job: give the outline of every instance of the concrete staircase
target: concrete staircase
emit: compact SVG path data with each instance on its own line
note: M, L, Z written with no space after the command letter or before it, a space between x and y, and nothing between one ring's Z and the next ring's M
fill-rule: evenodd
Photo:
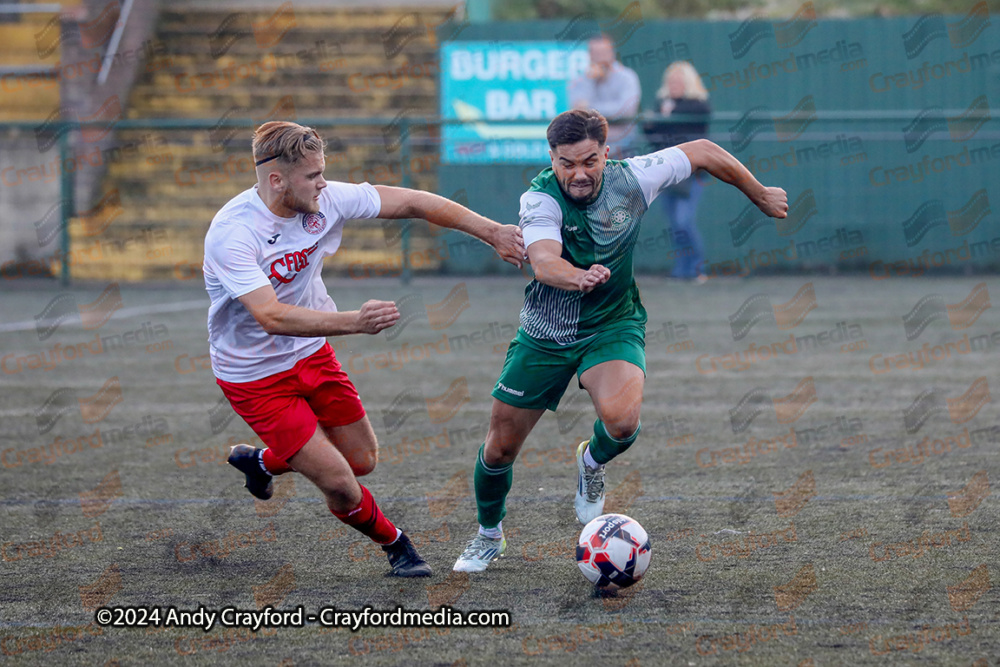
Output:
M417 121L437 114L437 48L433 26L450 21L447 8L298 10L288 3L275 10L225 11L161 11L154 40L146 48L148 58L124 108L128 119L201 119L216 122L242 118L256 125L268 119L331 119L315 125L327 141L327 179L401 186L404 172L411 174L410 187L435 190L438 130ZM163 128L118 130L118 152L104 157L109 165L101 203L71 224L73 278L102 280L200 279L204 235L214 214L229 198L255 183L250 150L251 127L227 128L221 125L205 130ZM398 274L400 263L399 223L362 222L347 226L341 251L329 261L329 268L355 277ZM439 267L436 240L424 222L412 225L414 265L423 271ZM337 118L413 118L412 149L406 157L398 142L398 126L384 121L373 126L337 125Z
M39 74L30 70L53 68L60 62L59 26L58 15L45 13L0 14L4 22L0 23L0 121L43 120L59 108L59 81L54 74Z

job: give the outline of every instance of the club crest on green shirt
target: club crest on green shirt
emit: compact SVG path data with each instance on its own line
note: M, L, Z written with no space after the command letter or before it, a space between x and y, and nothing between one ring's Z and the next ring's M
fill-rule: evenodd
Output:
M612 226L616 228L626 225L631 221L631 215L628 209L622 206L617 206L610 211L609 215Z

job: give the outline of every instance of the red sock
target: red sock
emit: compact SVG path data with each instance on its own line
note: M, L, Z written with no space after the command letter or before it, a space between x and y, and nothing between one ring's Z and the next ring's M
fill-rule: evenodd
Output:
M273 475L278 475L293 471L291 467L283 460L279 458L268 448L262 450L261 460L268 472Z
M365 486L359 485L362 492L362 499L358 507L350 512L342 514L331 511L337 518L346 524L351 526L381 545L390 544L396 540L398 532L396 527L382 513L370 492Z

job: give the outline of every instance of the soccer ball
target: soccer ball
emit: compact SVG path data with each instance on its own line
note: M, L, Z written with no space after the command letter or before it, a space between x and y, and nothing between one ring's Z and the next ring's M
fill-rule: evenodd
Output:
M630 517L619 514L604 514L589 522L580 534L576 551L578 565L586 578L600 588L611 590L629 587L641 579L650 564L651 554L650 542L647 533L639 523Z

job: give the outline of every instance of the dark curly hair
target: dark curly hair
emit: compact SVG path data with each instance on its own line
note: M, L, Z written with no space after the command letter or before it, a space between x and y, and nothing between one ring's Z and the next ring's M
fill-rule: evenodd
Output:
M594 109L575 109L558 114L551 122L547 130L547 138L550 148L554 149L559 145L573 144L589 139L596 140L601 147L605 144L607 137L608 123L605 117Z

